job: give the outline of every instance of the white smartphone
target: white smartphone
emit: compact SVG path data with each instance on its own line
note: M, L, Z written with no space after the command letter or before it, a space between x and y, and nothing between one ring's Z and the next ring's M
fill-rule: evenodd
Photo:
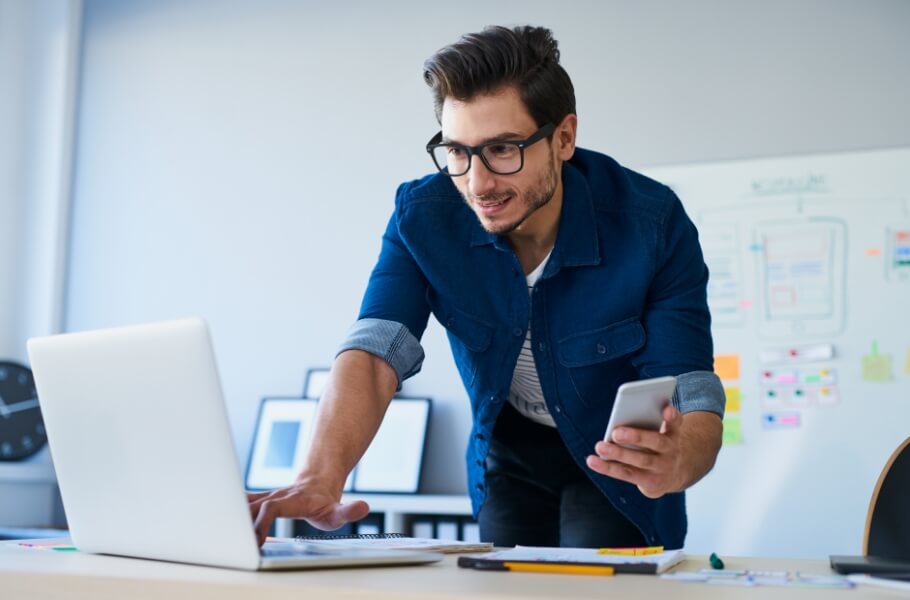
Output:
M658 431L663 421L662 413L664 408L671 402L676 386L676 378L671 376L655 378L624 383L618 389L604 438L605 441L612 441L611 437L614 428L622 426Z

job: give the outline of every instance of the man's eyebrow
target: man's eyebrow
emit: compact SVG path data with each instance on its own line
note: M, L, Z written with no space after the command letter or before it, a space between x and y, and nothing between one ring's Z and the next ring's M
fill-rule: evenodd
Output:
M478 145L494 142L511 141L522 141L528 137L524 134L510 131L506 131L483 139ZM443 135L440 142L444 144L455 144L464 146L468 145L455 140L453 140L444 135Z

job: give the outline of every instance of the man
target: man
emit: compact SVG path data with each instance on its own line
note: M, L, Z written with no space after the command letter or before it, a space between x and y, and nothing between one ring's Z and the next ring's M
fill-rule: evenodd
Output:
M297 482L286 488L250 496L250 505L260 542L276 516L304 518L317 527L333 529L367 514L366 503L339 504L345 478L367 448L397 387L420 368L423 356L419 341L431 312L447 330L456 364L472 404L474 424L467 454L469 490L483 539L499 545L591 546L682 545L687 530L683 491L710 471L720 446L724 393L712 369L712 345L706 297L707 272L694 228L674 194L666 187L618 165L607 156L575 148L577 123L573 85L559 63L557 44L548 29L490 27L441 50L426 62L424 77L433 92L441 130L426 147L440 172L402 185L357 321L337 357L320 406L311 451ZM660 432L618 427L610 444L601 441L617 387L623 382L665 375L678 376L677 392Z

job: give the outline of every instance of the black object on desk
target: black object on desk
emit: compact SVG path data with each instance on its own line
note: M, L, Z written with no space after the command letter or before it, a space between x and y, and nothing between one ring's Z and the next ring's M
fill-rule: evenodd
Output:
M868 509L863 545L863 556L832 555L830 559L831 565L836 572L844 574L854 573L887 574L898 576L910 576L910 512L907 508L910 504L910 437L892 455L879 478Z

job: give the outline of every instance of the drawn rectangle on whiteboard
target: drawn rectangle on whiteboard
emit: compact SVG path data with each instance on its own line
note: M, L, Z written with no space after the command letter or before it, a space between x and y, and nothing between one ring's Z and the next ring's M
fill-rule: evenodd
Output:
M762 335L787 336L809 334L832 334L841 331L844 321L844 294L846 226L841 219L814 217L758 223L754 232L762 250L761 281L764 308L760 328Z

